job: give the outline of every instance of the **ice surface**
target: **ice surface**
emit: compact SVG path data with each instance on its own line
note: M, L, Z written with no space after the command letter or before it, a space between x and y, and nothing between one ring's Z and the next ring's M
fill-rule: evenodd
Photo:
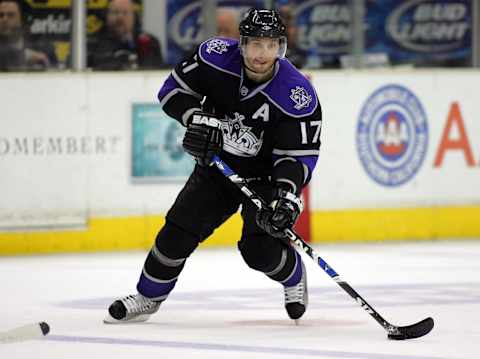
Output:
M199 249L190 257L174 291L156 314L147 323L120 325L104 325L102 320L111 301L117 297L133 293L146 253L142 252L22 257L0 257L0 306L1 316L0 331L44 320L51 325L51 333L43 339L0 346L0 358L67 358L71 359L102 358L176 358L243 358L268 359L273 358L364 359L412 359L443 358L474 359L478 357L480 334L480 241L452 241L413 243L364 244L346 245L321 245L315 247L323 258L385 318L395 325L408 325L431 315L435 320L435 329L425 337L408 341L389 341L385 331L309 258L304 256L309 278L310 304L298 327L288 318L283 307L283 292L280 286L259 273L248 268L235 248L216 250Z

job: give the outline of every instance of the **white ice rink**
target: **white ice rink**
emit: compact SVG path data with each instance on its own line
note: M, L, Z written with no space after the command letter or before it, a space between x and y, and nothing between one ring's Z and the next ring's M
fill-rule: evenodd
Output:
M316 246L321 256L386 319L397 325L407 325L429 316L435 319L435 328L428 336L408 341L389 341L384 330L308 257L303 257L307 266L310 294L310 306L298 326L288 319L283 307L282 287L246 267L237 249L199 250L192 255L173 292L157 313L146 324L106 325L102 322L107 307L114 298L133 292L145 257L145 252L24 257L0 257L1 311L0 331L39 321L47 321L51 327L51 333L44 339L10 344L0 344L0 358L66 358L70 359L121 358L187 359L196 358L242 358L269 359L273 358L364 359L414 359L441 358L476 359L480 350L480 241L443 241L416 243L339 245Z

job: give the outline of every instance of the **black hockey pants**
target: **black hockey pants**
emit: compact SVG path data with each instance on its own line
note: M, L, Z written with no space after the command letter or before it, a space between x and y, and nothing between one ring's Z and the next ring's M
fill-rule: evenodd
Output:
M173 288L188 256L193 252L200 242L204 240L242 206L243 229L238 247L246 263L252 268L266 274L274 280L282 282L291 275L298 259L295 252L291 246L266 234L256 223L255 217L257 208L243 195L239 189L226 178L214 167L201 167L197 165L166 216L166 222L163 228L159 231L154 245L148 256L137 288L139 292L151 298L164 299ZM267 202L271 201L273 192L271 183L266 179L249 182L249 186L264 198Z

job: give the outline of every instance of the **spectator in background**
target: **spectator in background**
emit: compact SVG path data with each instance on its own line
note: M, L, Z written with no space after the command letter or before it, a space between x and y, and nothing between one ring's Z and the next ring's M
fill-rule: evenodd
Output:
M297 45L298 37L298 33L297 28L293 14L293 8L289 5L281 5L278 10L281 17L284 21L286 25L287 29L287 43L288 43L286 55L285 57L296 67L300 69L306 64L307 60L307 53L299 48Z
M217 36L222 37L232 38L238 40L240 36L239 31L239 13L234 9L226 7L219 7L216 12L217 30Z
M36 44L31 43L25 33L23 25L21 3L17 0L0 0L0 70L6 71L13 70L18 70L37 69L41 70L46 69L56 64L56 60L52 46L44 46L40 49Z
M103 70L153 69L162 67L162 56L159 41L152 35L142 31L140 27L138 19L135 13L134 5L131 0L111 0L108 7L106 18L106 26L100 33L97 38L89 42L88 51L88 66L94 69Z

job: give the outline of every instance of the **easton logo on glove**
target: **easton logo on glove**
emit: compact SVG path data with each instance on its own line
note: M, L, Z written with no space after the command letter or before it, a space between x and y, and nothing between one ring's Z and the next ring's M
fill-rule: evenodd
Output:
M194 114L192 118L191 124L201 124L212 127L219 128L220 126L220 122L217 118L208 116L204 114Z
M223 136L220 127L220 121L212 114L201 112L197 112L192 115L191 119L188 123L187 129L183 141L183 146L186 152L193 156L198 164L201 166L207 166L211 165L212 160L215 155L219 154L223 146Z

